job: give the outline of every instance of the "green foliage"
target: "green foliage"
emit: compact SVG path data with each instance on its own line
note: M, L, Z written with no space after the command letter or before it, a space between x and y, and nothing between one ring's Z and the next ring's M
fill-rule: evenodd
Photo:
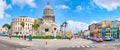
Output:
M38 30L39 24L38 25L36 19L34 23L32 26L32 27L34 30Z
M36 39L54 39L54 36L34 36L31 38ZM69 39L69 37L64 36L66 37L56 36L56 39L62 39L60 38L65 39Z
M8 23L5 24L1 27L7 27L9 30L11 27L12 26L8 24Z
M22 21L20 25L23 27L25 26L25 23Z
M68 23L65 21L64 23L63 21L62 27L67 27Z
M20 32L15 32L16 35L20 34L18 33Z

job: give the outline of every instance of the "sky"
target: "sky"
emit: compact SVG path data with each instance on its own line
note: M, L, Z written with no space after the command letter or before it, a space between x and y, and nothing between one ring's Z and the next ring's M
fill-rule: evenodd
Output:
M43 11L48 2L50 2L50 4L52 7L54 11L55 20L57 25L59 25L63 23L65 21L69 22L68 23L68 27L67 28L76 32L77 31L84 30L88 28L88 25L106 20L119 20L120 18L120 0L0 0L0 26L1 26L6 23L9 23L10 24L12 19L15 18L19 17L20 16L27 16L33 18L41 18L43 15Z

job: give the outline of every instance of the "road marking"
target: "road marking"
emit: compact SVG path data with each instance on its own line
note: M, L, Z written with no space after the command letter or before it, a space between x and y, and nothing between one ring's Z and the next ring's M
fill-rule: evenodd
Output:
M85 46L84 45L80 46L84 48Z
M86 47L91 47L88 45L86 45Z
M15 49L18 50L23 50L21 49L17 48L19 49Z
M77 46L77 48L80 48L80 46Z
M118 49L114 49L112 50L116 50Z
M92 46L90 47L94 47L96 46Z
M75 46L72 46L72 48L75 48Z

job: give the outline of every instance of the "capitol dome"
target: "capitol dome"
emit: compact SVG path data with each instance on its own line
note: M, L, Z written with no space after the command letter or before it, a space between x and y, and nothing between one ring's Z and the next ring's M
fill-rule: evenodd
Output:
M43 15L44 13L44 16L55 16L53 14L53 10L49 2L48 2L46 6L45 7Z

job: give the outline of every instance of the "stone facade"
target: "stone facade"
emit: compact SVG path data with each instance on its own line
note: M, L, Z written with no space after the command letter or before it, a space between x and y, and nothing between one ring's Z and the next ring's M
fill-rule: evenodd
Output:
M11 26L11 32L12 34L18 32L21 34L28 33L32 28L32 24L34 23L34 19L32 18L30 18L26 16L20 16L20 17L12 19ZM22 28L21 23L22 22L24 22L24 28Z
M60 30L59 27L55 24L55 17L53 12L53 10L49 2L45 7L44 11L43 11L43 15L42 18L36 18L36 19L33 18L30 18L25 16L21 16L17 18L14 18L14 19L13 18L11 24L12 25L11 31L12 31L12 33L16 33L16 32L19 32L20 34L26 34L26 33L29 33L32 34L33 36L38 36L38 35L41 35L42 36L43 35L44 36L44 35L52 35L53 36L56 33L56 35L59 35L59 32L60 32L59 30ZM37 24L39 24L39 27L38 30L35 30L32 28L33 23L37 21ZM25 27L23 29L22 26L20 25L21 24L21 22L24 22L25 23ZM39 21L39 19L43 19L42 23ZM35 21L35 20L37 20Z

